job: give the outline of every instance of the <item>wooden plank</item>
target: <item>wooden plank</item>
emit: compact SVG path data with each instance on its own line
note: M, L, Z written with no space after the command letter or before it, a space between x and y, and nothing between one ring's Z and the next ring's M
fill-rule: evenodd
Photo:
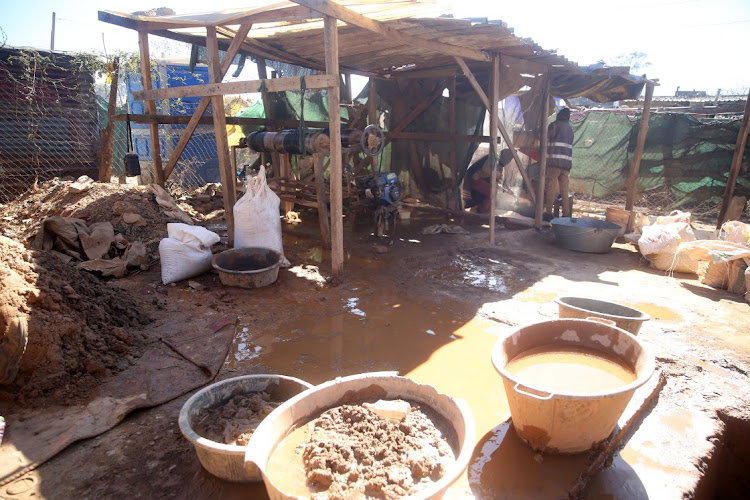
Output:
M324 155L316 153L313 157L314 173L317 187L316 198L321 236L324 246L329 249L331 248L331 239L328 208L328 203L326 197L326 188L324 176Z
M741 165L746 143L749 127L750 129L750 91L746 99L743 118L740 129L735 148L722 204L717 222L717 229L720 229L725 221L730 203L734 195L735 188Z
M112 64L112 69L110 87L110 93L108 103L108 123L103 133L103 146L101 151L101 155L99 171L99 182L103 182L107 183L111 182L113 157L113 149L115 130L115 124L116 104L119 75L119 57L115 57Z
M327 0L291 0L297 3L327 15L341 20L348 24L355 25L372 32L378 33L390 40L398 41L404 45L417 47L432 51L439 54L448 54L475 60L488 61L487 55L480 50L441 43L436 41L426 40L415 36L407 35L382 23L355 12L343 6Z
M276 92L300 90L300 77L288 77L263 80L256 80L221 83L215 83L158 89L138 92L133 93L135 99L139 100L150 99L148 100L176 98L211 96L261 92L261 84L265 81L266 90L270 92ZM321 75L305 76L305 84L308 89L325 89L338 86L338 79L328 75Z
M158 124L150 124L151 153L152 152L154 174L156 183L163 187L165 183L165 178L162 164ZM139 44L141 60L141 69L142 85L145 91L149 91L152 87L149 46L148 41L148 33L143 31L139 31ZM144 100L144 106L147 113L156 114L156 105L153 99Z
M231 171L231 161L229 155L229 150L223 98L220 94L211 98L211 104L213 112L214 128L223 198L224 210L224 217L227 225L228 243L231 248L234 244L234 221L233 208L236 201L236 195L235 184L231 178L237 174ZM209 68L209 79L215 83L222 79L222 70L217 39L216 29L209 26L206 30L207 38L207 60Z
M502 122L499 119L497 123L498 128L510 151L527 187L527 191L534 202L535 196L531 182L526 171L523 166L515 148L512 146L513 142L510 137ZM490 112L489 101L484 91L465 62L460 58L456 57L455 59L461 69L480 99L484 104L487 110Z
M326 15L324 21L326 54L325 59L327 76L334 78L336 84L327 91L329 115L330 152L331 218L332 277L333 283L342 282L344 271L342 185L342 158L340 130L341 123L340 116L340 107L339 66L338 55L339 51L337 22L336 18Z
M165 180L168 179L197 127L201 120L211 101L210 97L203 97L200 101L181 136L170 157L164 172ZM224 58L221 63L221 81L228 71L235 56L240 48L242 41L250 31L252 24L242 24L235 34L236 35L228 48ZM212 124L214 119L211 119Z
M636 147L633 156L629 165L629 173L626 186L627 187L625 209L632 212L634 206L641 159L644 148L649 126L648 122L650 117L651 105L655 84L650 81L646 83L646 92L643 110L641 116L641 122L637 138ZM625 232L632 232L634 221L634 215L631 213Z
M491 177L490 186L490 211L489 218L490 232L489 243L495 245L495 225L497 178L497 168L499 157L499 153L497 145L498 125L499 121L498 112L498 105L500 98L500 58L497 53L493 57L491 74L490 129L493 138L490 142Z
M549 70L544 77L545 81L542 93L542 102L540 118L540 158L539 162L540 170L538 183L534 224L536 228L542 228L543 219L545 192L545 184L548 140L548 106L550 90L550 75Z
M299 120L287 119L271 119L259 118L237 117L227 116L226 121L228 125L273 126L283 128L297 128L299 124ZM137 114L130 114L130 121L136 123L152 123L176 125L189 123L193 115L159 115ZM328 128L328 122L318 121L309 121L305 121L306 126L317 128ZM199 124L203 125L208 124L213 124L213 119L209 116L204 116L199 119ZM126 114L118 114L113 117L114 121L126 121ZM206 97L210 101L210 98Z
M289 154L284 153L279 154L279 158L280 178L285 179L292 180L292 169ZM282 212L285 214L293 210L295 204L288 202L283 202L281 205ZM284 191L283 187L281 191Z

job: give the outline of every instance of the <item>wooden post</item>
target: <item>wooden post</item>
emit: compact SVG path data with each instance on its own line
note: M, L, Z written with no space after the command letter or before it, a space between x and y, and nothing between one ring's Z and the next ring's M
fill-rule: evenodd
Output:
M292 169L290 159L290 155L286 153L277 154L278 158L279 171L278 176L282 179L289 181L292 180ZM286 214L294 209L294 203L291 201L281 200L281 207L283 214ZM280 189L282 193L287 190L282 182Z
M231 177L236 175L232 170L228 143L226 119L222 95L211 96L211 102L217 151L222 188L225 220L227 224L228 240L229 246L233 248L234 240L234 224L233 209L236 199L235 185ZM206 38L207 60L209 68L209 78L212 83L220 83L223 78L219 53L217 36L215 27L209 25L206 29Z
M452 79L449 80L449 107L448 111L449 129L449 133L452 137L456 135L456 103L457 99L456 92L456 87L457 77L454 75ZM450 141L450 164L452 176L452 185L455 186L457 178L457 149L456 139ZM495 138L497 134L490 134ZM462 208L461 204L458 208Z
M268 91L262 91L261 96L264 108L265 119L273 119L273 115L274 115ZM278 152L270 152L271 160L272 170L274 175L281 176L281 158ZM257 58L256 63L259 76L259 79L264 80L268 80L267 69L265 59L261 58ZM276 127L270 125L266 127L266 131L275 131Z
M324 246L329 249L331 248L331 239L329 219L328 204L326 193L324 175L325 168L324 161L324 154L317 153L313 155L314 174L316 181L317 201L319 224L321 232L321 236Z
M107 183L111 182L113 157L113 147L115 132L115 125L116 103L119 75L119 58L115 57L112 64L111 83L108 105L108 123L102 135L103 146L101 150L101 154L98 181Z
M192 116L173 151L164 170L164 174L165 180L168 179L197 127L208 106L211 102L211 97L202 97ZM232 61L251 28L252 24L248 23L241 25L239 30L235 33L235 37L227 51L221 65L221 79L225 76L229 69Z
M626 232L632 232L634 223L634 215L633 211L637 187L641 159L648 131L648 123L650 116L651 104L655 83L647 80L644 106L641 117L641 121L635 150L629 166L629 173L626 186L627 190L625 209L631 212L626 228Z
M151 150L153 161L154 174L156 183L163 187L165 183L164 173L162 169L162 164L160 142L158 123L151 123L150 128ZM144 90L152 90L152 81L150 61L150 56L148 40L148 32L144 31L139 31L139 41L142 83ZM146 112L150 114L156 114L156 103L152 100L145 100L144 105Z
M332 277L334 282L341 282L343 278L343 244L342 169L340 126L340 85L334 85L327 91L329 114L330 156L330 195L331 225L332 267ZM339 67L337 19L326 15L324 19L326 74L335 76L338 83Z
M353 99L352 85L351 80L351 74L343 74L344 86L344 93L343 100L346 102L351 103Z
M510 137L502 122L498 120L497 126L500 133L507 144L517 166L528 188L528 192L533 201L535 201L535 195L529 178L526 172ZM490 111L490 107L489 100L468 66L462 58L458 57L453 57L461 69L463 73L488 111Z
M377 113L377 94L376 79L371 77L369 78L368 99L368 124L379 124ZM373 156L369 158L371 169L371 173L374 174L377 167L377 156Z
M746 100L743 118L737 140L723 199L722 204L717 222L717 229L720 229L724 222L727 214L727 210L733 197L736 183L739 173L745 148L748 131L750 124L750 93L749 92Z
M537 189L535 217L535 227L540 229L543 219L545 192L546 165L547 161L548 131L548 125L549 111L548 104L549 100L551 75L550 74L551 68L548 67L542 94L542 106L540 115L540 148L539 171L539 177Z
M491 78L490 119L490 134L491 138L490 143L491 177L490 186L490 237L489 241L491 245L495 245L495 222L497 173L497 169L499 154L497 143L498 139L498 102L500 98L500 76L499 72L500 62L500 58L499 54L494 54L492 62Z

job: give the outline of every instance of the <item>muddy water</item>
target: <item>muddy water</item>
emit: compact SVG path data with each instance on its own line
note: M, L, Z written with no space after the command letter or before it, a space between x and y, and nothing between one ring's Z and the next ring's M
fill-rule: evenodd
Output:
M314 429L315 419L299 427L286 436L276 448L271 456L267 466L267 474L272 482L282 488L285 494L306 498L319 490L306 484L306 476L300 444L309 442L311 436Z
M507 411L501 380L491 365L489 354L502 329L494 322L472 317L450 308L429 307L408 298L383 291L368 291L353 290L344 292L340 298L291 305L298 313L296 317L260 328L238 324L238 334L227 361L228 367L249 372L251 366L261 366L275 372L295 376L316 384L341 376L370 371L396 371L419 382L432 384L443 392L475 402L479 408L488 403L488 394L495 402L488 407L503 420ZM486 422L491 428L499 421Z
M667 307L658 305L651 303L640 303L642 302L632 303L624 302L623 305L636 309L649 315L652 320L672 321L677 322L683 321L683 317L678 313Z
M525 352L517 356L506 365L506 370L524 384L534 388L552 392L583 394L615 390L636 380L636 374L616 358L607 357L597 351L574 347L552 346L542 346Z
M375 291L365 289L339 290L339 298L329 297L323 301L312 300L289 305L297 313L284 316L284 320L258 327L244 321L244 314L238 327L238 334L226 363L228 368L247 373L270 372L295 376L315 385L342 376L371 371L395 371L418 382L433 385L439 391L464 400L469 404L475 419L478 437L510 417L501 379L490 362L490 353L499 336L507 332L509 327L473 316L474 312L459 310L452 306L433 306L431 301L419 301L379 288Z

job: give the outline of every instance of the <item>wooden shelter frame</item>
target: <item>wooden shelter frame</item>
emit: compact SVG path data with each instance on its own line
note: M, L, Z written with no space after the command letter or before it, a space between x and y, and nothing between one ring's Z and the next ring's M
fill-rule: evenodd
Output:
M490 226L490 243L495 243L494 203L496 190L497 145L500 135L507 144L514 144L498 116L498 104L500 99L501 57L519 57L519 49L528 50L528 43L511 36L498 48L483 51L461 42L460 35L438 39L427 30L401 29L354 11L343 4L369 7L377 3L366 0L290 0L239 12L232 16L217 12L216 18L190 19L140 17L99 11L100 20L138 31L143 90L134 94L134 98L145 102L146 115L130 115L130 120L149 124L156 182L163 185L170 175L198 125L210 121L214 126L229 243L234 243L234 221L233 212L237 191L226 131L227 123L247 123L267 125L268 129L292 125L289 121L275 120L271 113L268 92L300 91L301 79L294 77L268 79L266 74L265 58L273 58L313 69L322 70L321 74L305 77L305 88L327 90L329 122L320 124L307 122L307 126L326 126L330 132L330 220L333 281L343 281L342 161L340 99L341 66L339 62L339 23L363 29L375 39L383 37L394 43L451 58L456 66L395 68L386 73L344 67L345 72L370 77L370 96L367 113L369 123L377 123L375 100L377 80L392 78L443 78L435 90L387 133L386 142L396 139L449 141L452 180L457 178L456 147L458 142L490 142L492 167ZM206 46L210 80L207 84L157 89L152 88L148 42L149 34ZM324 62L289 52L252 35L253 25L267 23L286 23L293 26L317 22L323 18ZM460 70L490 114L490 136L456 135L456 78ZM202 99L163 169L159 148L158 125L162 123L183 123L187 117L157 115L155 100L197 96ZM403 131L448 88L450 121L450 134L426 134ZM262 93L266 119L227 118L223 112L223 95L256 92ZM240 53L252 56L257 61L259 80L221 83L235 56ZM549 92L549 78L554 67L578 68L561 57L534 46L527 59L546 68L544 76L547 80L545 100ZM544 164L537 192L533 193L531 182L515 149L511 147L515 162L532 198L539 204L544 198ZM490 96L486 94L467 61L489 65L491 77ZM424 2L414 3L405 0L379 0L384 5L402 4L412 7L424 7ZM186 28L205 29L205 38L178 31ZM373 59L388 57L386 50L362 55ZM541 149L543 157L546 149L546 126L543 126ZM212 118L203 117L210 103L214 111ZM536 226L541 226L541 210L537 210ZM363 52L374 39L364 40ZM279 165L281 159L274 157L274 165ZM227 52L220 58L220 48Z

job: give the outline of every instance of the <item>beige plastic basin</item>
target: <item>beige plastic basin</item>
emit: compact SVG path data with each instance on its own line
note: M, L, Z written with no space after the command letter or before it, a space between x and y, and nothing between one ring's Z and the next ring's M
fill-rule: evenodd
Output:
M193 444L202 465L209 473L222 479L235 482L261 481L260 471L245 466L244 461L246 447L215 442L197 434L192 426L193 418L200 409L217 406L237 394L247 394L265 391L269 393L272 401L281 402L312 387L310 383L291 377L272 374L260 374L230 378L210 385L197 392L186 401L179 414L179 427L184 436Z
M492 352L492 361L503 380L514 427L519 436L535 450L544 452L573 454L587 451L610 436L618 420L636 389L648 381L655 369L654 356L631 334L614 326L598 322L576 319L560 319L528 325L518 329L496 343ZM616 390L596 393L580 394L559 392L553 393L525 384L506 370L507 363L520 354L534 348L545 346L578 347L597 350L620 359L636 373L636 380Z
M245 459L247 470L261 469L270 500L284 500L301 498L284 492L283 485L273 483L266 472L267 465L276 447L288 433L299 425L306 423L328 409L345 404L357 404L374 399L407 399L428 407L438 413L447 423L452 425L458 441L459 454L453 466L443 477L428 488L407 498L417 500L440 498L465 470L472 455L475 438L475 423L468 405L462 400L440 393L432 386L420 384L406 377L400 377L392 372L379 372L342 377L322 384L292 398L273 411L259 426L249 442Z

